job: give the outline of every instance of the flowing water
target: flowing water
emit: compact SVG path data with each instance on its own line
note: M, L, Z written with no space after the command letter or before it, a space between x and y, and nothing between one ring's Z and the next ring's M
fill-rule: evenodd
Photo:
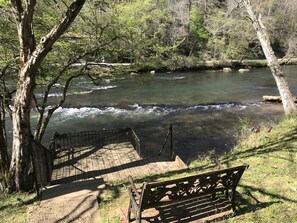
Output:
M281 105L269 104L261 102L263 95L278 95L277 89L269 69L262 68L243 73L235 72L225 73L217 71L205 71L170 73L160 73L153 75L143 75L112 79L106 83L99 86L95 86L87 80L76 80L71 87L64 107L57 110L50 122L44 139L45 144L50 139L54 132L69 132L91 130L96 130L104 128L115 128L130 127L134 129L140 138L143 150L157 154L162 146L169 125L173 123L173 148L186 161L190 161L202 153L213 150L220 153L230 150L233 145L234 128L239 122L239 117L246 117L255 125L265 120L276 122L281 118L283 114ZM296 66L283 67L287 75L293 94L297 95L297 79ZM59 98L61 94L59 86L57 86L55 92L51 92L49 99L53 102ZM36 113L33 112L32 122L36 119ZM41 93L36 97L42 97Z

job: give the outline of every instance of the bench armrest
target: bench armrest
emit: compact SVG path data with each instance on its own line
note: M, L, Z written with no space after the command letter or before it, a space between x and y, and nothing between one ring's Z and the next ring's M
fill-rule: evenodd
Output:
M139 200L135 198L133 191L134 190L130 187L128 187L128 191L130 202L130 207L131 207L133 212L136 213L136 212L134 211L139 210Z
M130 176L129 174L128 179L130 183L131 192L133 192L139 201L140 198L140 195L134 183L133 179L131 175Z

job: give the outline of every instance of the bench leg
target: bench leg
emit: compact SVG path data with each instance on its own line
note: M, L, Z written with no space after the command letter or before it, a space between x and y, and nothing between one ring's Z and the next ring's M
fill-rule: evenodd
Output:
M236 192L233 188L232 192L231 199L232 208L234 212L236 212L235 203L235 192Z
M136 217L136 223L141 223L141 211L139 210Z

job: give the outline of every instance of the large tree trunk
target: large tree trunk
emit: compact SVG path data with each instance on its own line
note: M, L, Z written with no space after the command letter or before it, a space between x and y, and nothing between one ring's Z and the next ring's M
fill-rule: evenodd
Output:
M284 74L278 61L270 44L269 36L266 29L261 20L261 15L257 18L254 13L249 0L240 0L239 2L244 6L246 10L256 32L266 58L270 69L275 80L282 100L284 111L286 115L297 114L297 109L295 104L289 87Z
M12 117L13 131L13 135L12 156L10 168L11 173L14 180L14 185L16 190L29 190L33 184L32 179L29 179L31 160L30 161L32 148L31 141L32 137L31 136L30 116L32 95L34 91L35 85L35 79L25 74L25 70L20 72L19 82L18 82Z
M52 46L58 39L68 28L77 16L85 2L85 0L75 0L69 7L63 19L44 37L41 40L36 48L35 39L33 31L33 17L36 0L28 0L24 2L20 0L11 0L11 3L18 31L18 35L20 44L20 64L19 77L13 111L12 117L13 121L13 137L12 158L10 166L11 180L9 185L18 191L23 190L29 190L33 183L33 178L30 178L30 173L32 151L32 147L31 143L33 138L31 131L30 120L31 108L31 104L35 86L35 81L36 73L43 60L50 51Z

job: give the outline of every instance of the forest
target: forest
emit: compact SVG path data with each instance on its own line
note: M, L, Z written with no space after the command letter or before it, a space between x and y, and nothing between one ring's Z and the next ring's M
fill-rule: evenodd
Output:
M264 55L250 21L246 18L245 11L238 8L235 0L218 1L194 0L178 1L174 0L142 1L101 1L86 1L84 7L73 24L52 49L51 53L44 63L44 69L52 70L51 64L64 61L64 63L79 56L81 60L98 62L121 63L126 62L139 64L140 69L146 67L165 68L172 70L185 63L191 65L198 61L213 60L228 60L263 59ZM278 58L290 58L296 56L297 47L296 26L296 13L297 5L295 1L257 0L252 1L256 14L261 14L264 23L269 33L272 47ZM64 9L67 5L67 1L59 2L42 1L37 3L34 18L34 31L36 39L40 39L44 33L48 32L62 15ZM1 67L5 67L8 61L13 64L14 55L18 54L17 31L8 12L1 14ZM5 3L1 3L2 12L5 8Z

